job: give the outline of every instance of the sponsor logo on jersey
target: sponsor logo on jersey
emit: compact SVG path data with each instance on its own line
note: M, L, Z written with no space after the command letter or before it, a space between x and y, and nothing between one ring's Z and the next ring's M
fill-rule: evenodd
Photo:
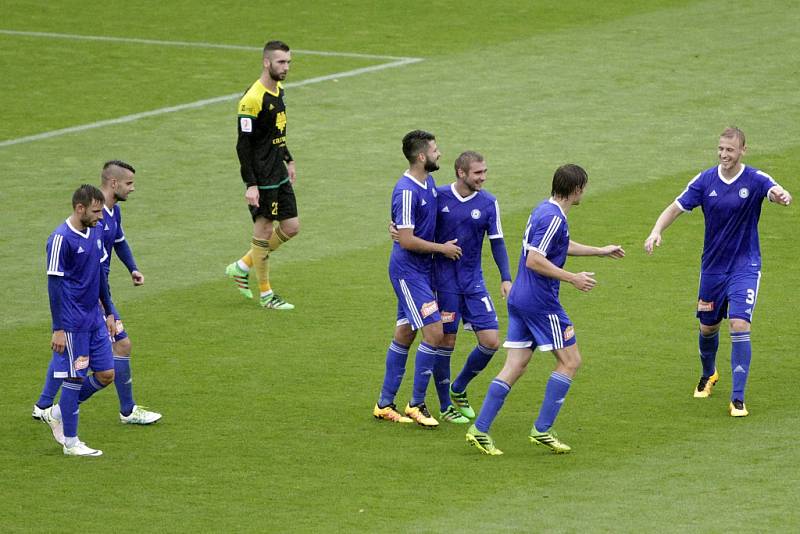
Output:
M441 312L440 312L443 324L444 323L451 323L455 321L456 312L449 312L443 311Z
M124 326L121 320L117 320L116 323L116 333L119 334L123 332L124 332Z
M253 131L252 124L252 119L249 117L241 117L240 120L240 128L242 132L244 132L249 133Z
M746 188L744 187L739 190L739 194L740 198L745 199L749 196L749 190Z
M420 310L423 318L427 317L438 311L438 306L436 301L432 301L423 304Z
M79 246L78 251L77 249L77 254L81 254L85 252L85 250L81 247L83 246Z
M471 217L476 220L480 218L481 214L480 210L476 209L475 209L471 211Z
M563 335L564 342L565 341L569 340L574 337L575 334L573 326L569 326L564 330Z
M711 190L713 191L709 194L709 197L714 197L718 196L716 191L715 190Z
M450 211L448 206L446 206L440 211L444 213L449 213L449 211Z
M87 356L79 356L74 362L74 368L75 370L79 370L86 369L89 365L89 357Z
M697 311L702 312L710 312L714 310L714 302L708 302L702 300L702 299L698 299Z

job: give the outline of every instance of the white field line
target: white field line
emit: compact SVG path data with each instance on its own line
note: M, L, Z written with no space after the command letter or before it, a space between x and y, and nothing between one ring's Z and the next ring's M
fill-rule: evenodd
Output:
M150 117L198 108L239 98L242 93L235 93L128 115L124 116L41 133L8 140L0 141L0 148L98 128L131 122ZM310 54L347 57L357 57L367 59L393 59L390 62L344 71L284 84L288 88L298 87L343 78L355 76L391 68L395 68L423 61L422 58L368 55L364 54L292 50L300 54ZM20 32L8 30L0 30L0 34L38 36L105 41L118 41L144 44L186 46L198 46L210 48L261 50L261 47L247 47L232 45L216 45L212 43L185 43L170 41L160 41L93 36L74 36L67 34L56 34L36 32Z

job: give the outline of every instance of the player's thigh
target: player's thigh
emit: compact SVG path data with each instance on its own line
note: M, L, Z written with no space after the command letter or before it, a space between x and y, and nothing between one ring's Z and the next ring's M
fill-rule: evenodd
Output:
M745 272L731 275L727 285L728 315L730 319L740 319L751 323L757 300L760 283L760 272Z
M512 386L524 373L533 353L532 348L508 348L506 358L503 367L496 377Z
M700 320L701 324L709 326L718 324L726 315L728 304L727 292L728 276L723 274L710 274L702 273L700 279L696 317Z
M437 291L436 296L442 322L444 335L457 335L461 316L460 310L462 306L463 296L457 293Z
M558 363L557 370L565 374L571 378L574 376L581 364L582 359L577 344L573 342L571 345L558 349L554 349L553 353Z
M69 332L68 330L65 334L65 348L63 352L53 352L53 377L57 378L72 379L81 379L87 377L90 360L91 332Z
M422 329L426 324L441 323L441 318L434 293L428 280L413 278L396 278L390 277L391 282L398 299L398 321L405 320L415 330Z

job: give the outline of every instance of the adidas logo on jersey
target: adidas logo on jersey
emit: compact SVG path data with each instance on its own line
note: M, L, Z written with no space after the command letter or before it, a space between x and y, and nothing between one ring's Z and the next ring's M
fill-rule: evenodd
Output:
M711 190L713 191L709 194L709 197L715 197L717 196L717 192L715 190Z
M104 226L104 230L109 230L109 228L107 224Z
M77 249L77 254L80 254L85 252L83 248L81 247L83 246L79 246L78 251Z
M449 213L449 211L450 211L448 206L446 206L440 211L444 213Z
M427 205L427 202L423 199L422 198L421 206L423 206Z

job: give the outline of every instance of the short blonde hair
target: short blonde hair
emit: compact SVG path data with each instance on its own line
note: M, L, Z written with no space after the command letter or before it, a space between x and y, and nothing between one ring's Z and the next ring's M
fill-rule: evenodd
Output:
M720 138L737 138L740 142L740 146L744 147L746 143L745 136L744 132L736 126L732 126L725 129L720 136Z

